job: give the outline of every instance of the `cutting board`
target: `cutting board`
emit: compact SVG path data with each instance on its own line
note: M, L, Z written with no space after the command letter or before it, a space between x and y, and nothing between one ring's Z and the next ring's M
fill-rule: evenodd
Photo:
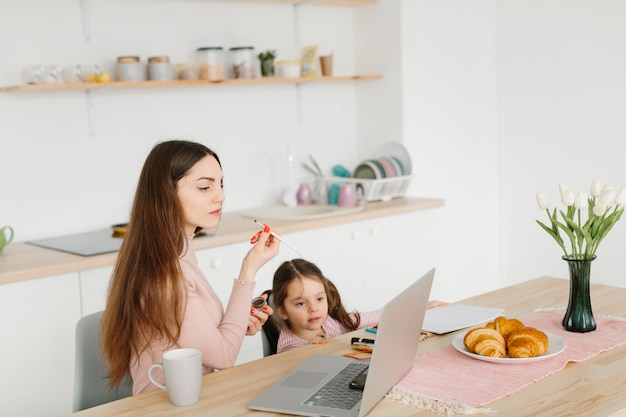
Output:
M36 240L26 242L26 243L46 248L74 254L82 256L91 256L119 251L122 243L122 238L112 238L112 228L99 230L90 232Z

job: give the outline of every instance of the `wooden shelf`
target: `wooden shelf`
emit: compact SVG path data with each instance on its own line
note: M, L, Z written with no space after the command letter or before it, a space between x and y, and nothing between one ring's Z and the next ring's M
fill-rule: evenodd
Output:
M376 3L380 0L229 0L231 1L251 3L272 3L285 4L302 5L307 4L323 6L356 6ZM208 0L211 1L225 1L223 0Z
M137 88L154 88L190 86L250 85L271 84L295 84L321 82L353 81L372 80L382 79L382 75L363 75L361 76L340 76L318 77L284 78L271 77L265 78L243 79L229 79L221 81L193 80L159 81L125 82L91 83L49 84L29 84L0 87L0 92L51 91L74 90L118 89Z

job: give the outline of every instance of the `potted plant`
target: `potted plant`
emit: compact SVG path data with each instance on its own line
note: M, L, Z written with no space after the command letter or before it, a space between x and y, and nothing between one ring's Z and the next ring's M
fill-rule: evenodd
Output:
M261 71L263 77L274 77L274 60L276 56L276 50L267 50L267 51L259 53L258 57L260 61Z

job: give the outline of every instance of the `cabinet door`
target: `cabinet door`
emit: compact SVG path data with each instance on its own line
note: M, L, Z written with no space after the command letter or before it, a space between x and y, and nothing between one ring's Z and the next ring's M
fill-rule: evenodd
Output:
M0 404L0 416L59 416L71 413L73 397L75 325L80 317L80 306L78 282L78 273L69 273L44 278L2 285L0 289L0 327L2 331L0 347L0 390L2 397Z
M418 212L380 218L365 222L362 229L363 241L363 258L365 262L366 284L366 308L370 310L380 308L425 273L438 264L438 239L439 231L437 210L427 210Z
M80 286L82 305L82 317L92 313L104 310L106 303L109 283L113 272L114 266L106 266L108 267L97 268L88 270L80 271Z
M348 311L356 310L365 312L365 275L363 249L362 223L358 222L348 224L323 228L301 232L287 234L283 236L287 242L302 254L306 260L313 262L321 269L322 273L334 283L340 294L344 305ZM280 254L276 259L277 266L284 260L300 257L286 246L282 244Z

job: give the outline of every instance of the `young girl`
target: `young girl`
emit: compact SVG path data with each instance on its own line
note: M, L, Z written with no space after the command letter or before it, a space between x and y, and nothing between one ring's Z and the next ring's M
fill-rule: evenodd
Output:
M275 328L282 324L278 338L277 353L282 352L311 343L315 344L327 343L329 339L346 333L355 330L378 325L381 310L363 313L348 313L342 304L339 293L335 285L323 275L320 269L314 264L302 259L295 259L285 262L278 268L274 275L272 292L274 297L274 312L281 318L283 323L276 323L276 318L272 316L265 326L273 324ZM447 304L438 301L430 301L429 308Z
M331 338L361 328L377 325L379 320L380 310L366 313L348 313L342 304L338 290L332 282L324 276L319 268L314 264L302 259L294 259L285 262L278 268L274 275L272 292L274 297L274 309L283 322L275 325L282 324L278 340L277 353L312 343L325 343Z
M200 269L190 242L199 230L217 228L220 222L222 205L224 200L222 168L218 156L203 144L185 141L168 141L156 145L146 159L138 182L128 228L116 264L101 325L101 340L103 355L107 362L110 385L114 387L119 385L128 372L132 377L134 395L157 388L148 380L148 369L153 364L162 362L163 353L172 349L190 347L202 350L203 373L233 366L245 335L256 334L272 312L271 307L261 312L250 308L257 270L278 254L279 241L271 236L269 227L254 235L251 241L253 245L242 261L239 275L233 282L231 297L225 310L216 294ZM156 376L163 383L162 374Z

